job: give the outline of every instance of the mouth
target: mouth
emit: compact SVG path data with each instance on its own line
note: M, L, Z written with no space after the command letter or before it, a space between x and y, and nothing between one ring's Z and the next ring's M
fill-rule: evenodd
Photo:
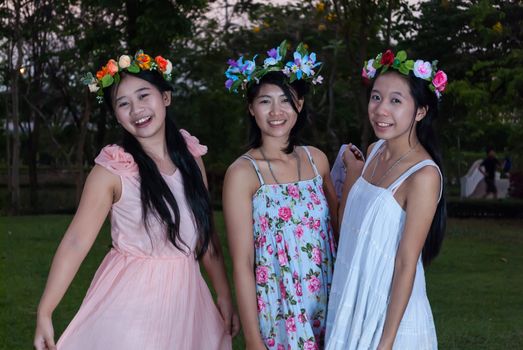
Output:
M384 128L393 126L393 123L379 122L375 122L375 126L376 125L381 128Z
M273 121L268 121L269 125L272 126L280 126L286 123L286 120L271 120Z
M142 126L143 126L149 122L152 118L152 116L146 116L134 121L135 126L139 127Z

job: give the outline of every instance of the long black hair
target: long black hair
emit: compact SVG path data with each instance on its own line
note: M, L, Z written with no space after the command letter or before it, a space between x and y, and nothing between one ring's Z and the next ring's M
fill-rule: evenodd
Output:
M429 84L426 80L416 77L411 71L408 76L392 71L388 71L397 74L406 80L409 86L410 92L413 98L415 108L408 140L415 124L417 137L420 143L429 154L441 171L443 178L441 191L442 195L439 201L425 242L422 251L422 259L424 266L428 266L440 251L444 237L446 227L447 217L445 190L445 179L444 175L441 150L439 144L438 139L434 130L434 122L438 119L439 102L435 93L429 89ZM425 117L416 123L415 118L417 110L421 107L426 107L426 113ZM376 80L375 78L370 87L369 92L371 90Z
M181 174L183 179L185 197L192 212L198 236L198 240L194 254L196 259L200 259L211 245L213 252L219 252L215 236L210 197L204 183L201 171L196 161L189 151L183 137L176 126L166 107L165 130L166 145L170 158ZM141 199L144 225L148 229L147 213L152 212L165 226L168 238L173 245L178 249L185 252L185 248L189 248L180 236L180 211L176 200L155 163L144 150L136 138L124 128L121 144L125 151L132 155L139 168ZM122 80L128 74L149 82L161 92L172 91L171 85L156 71L141 71L137 73L121 73ZM104 89L104 100L114 117L113 99L118 85L115 84L109 88Z
M261 88L265 84L271 84L280 87L291 104L292 108L297 114L297 120L290 132L288 143L286 147L283 151L288 154L292 153L296 145L303 144L298 135L300 130L305 126L308 121L308 117L305 99L301 111L298 110L296 102L304 97L308 93L309 87L307 83L302 80L296 80L289 84L288 79L282 72L274 71L266 74L257 82L251 82L247 89L247 101L249 105L253 103ZM254 118L249 111L248 115L249 125L249 131L248 148L259 148L262 144L261 131Z

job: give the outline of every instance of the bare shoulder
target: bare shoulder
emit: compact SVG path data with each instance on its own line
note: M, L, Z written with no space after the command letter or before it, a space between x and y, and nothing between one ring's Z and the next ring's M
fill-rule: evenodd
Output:
M248 190L253 193L255 192L260 185L256 172L251 162L245 158L239 157L229 166L226 172L224 182L224 191L226 188L233 187L239 190Z
M328 161L327 157L324 152L317 148L313 146L306 146L314 160L317 161Z
M433 195L435 194L439 194L441 183L441 177L440 173L436 167L432 166L425 166L414 173L410 176L409 181L412 189L411 193L415 194L420 197Z
M324 152L317 148L313 146L306 146L310 153L312 158L318 169L321 175L324 177L330 172L330 167L328 159Z
M90 172L87 177L85 186L101 188L108 187L114 188L119 187L121 183L120 176L119 176L100 165L96 164L95 165Z

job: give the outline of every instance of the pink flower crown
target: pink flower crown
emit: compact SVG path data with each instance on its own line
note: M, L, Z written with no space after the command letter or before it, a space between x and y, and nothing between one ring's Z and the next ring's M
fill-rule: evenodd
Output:
M156 70L161 73L165 80L170 81L172 80L172 65L171 61L160 56L156 56L153 61L152 57L140 50L133 56L125 55L121 55L117 61L113 59L109 59L105 66L102 67L96 74L96 76L89 72L82 79L82 83L88 86L89 90L94 93L97 93L97 99L99 103L103 102L103 89L108 87L120 81L120 72L125 71L132 73L138 73L142 70Z
M447 84L447 76L445 72L437 69L437 59L431 62L420 60L408 60L406 52L402 50L395 55L391 50L387 50L386 52L378 54L376 58L366 61L362 69L362 77L366 79L373 79L375 76L377 71L380 70L378 74L383 74L390 68L394 69L404 75L409 75L411 70L416 77L430 82L429 87L440 99L441 93L445 91Z

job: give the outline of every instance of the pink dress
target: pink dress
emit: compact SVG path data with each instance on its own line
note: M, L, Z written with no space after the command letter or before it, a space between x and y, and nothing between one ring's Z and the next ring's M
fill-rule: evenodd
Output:
M199 265L191 251L186 253L179 251L168 239L160 224L151 214L148 218L150 232L146 231L143 223L138 168L131 155L118 146L111 145L104 148L94 162L121 177L122 196L111 208L111 233L113 246L99 267L83 302L78 312L62 335L57 344L58 350L77 349L123 349L127 350L162 349L232 349L231 337L226 334L222 319L214 303L206 282L202 278ZM185 199L183 183L180 171L170 175L163 175L178 204L181 216L180 231L183 240L193 251L197 239L190 209ZM200 145L197 139L182 131L189 149L194 156L200 156L206 153L206 147Z

